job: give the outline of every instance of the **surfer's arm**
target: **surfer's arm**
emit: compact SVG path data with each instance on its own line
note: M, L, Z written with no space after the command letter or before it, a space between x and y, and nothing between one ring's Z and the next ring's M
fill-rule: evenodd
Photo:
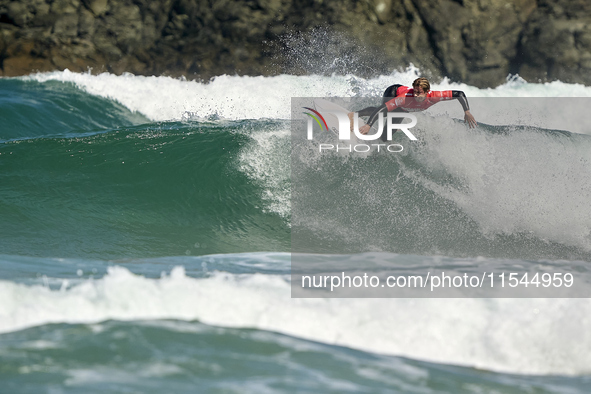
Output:
M380 114L384 114L388 112L388 108L385 103L379 107L375 109L371 115L369 116L368 120L364 126L360 128L360 132L363 134L367 134L371 128L374 123L379 119Z
M463 107L464 113L464 119L466 123L468 123L469 127L474 128L477 124L477 123L474 117L470 112L470 110L467 98L463 91L456 90L452 90L452 97L457 99Z
M463 91L456 90L452 90L452 97L458 100L462 106L464 111L469 111L469 106L467 98Z

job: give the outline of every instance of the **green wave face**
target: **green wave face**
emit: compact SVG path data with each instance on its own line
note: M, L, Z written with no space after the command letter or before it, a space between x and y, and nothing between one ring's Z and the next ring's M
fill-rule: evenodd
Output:
M285 218L264 209L266 203L261 198L265 190L242 171L241 151L251 143L250 131L270 126L245 121L229 123L167 123L127 127L105 133L67 138L42 138L13 141L0 145L0 249L6 254L105 258L162 256L273 250L289 250L289 231Z

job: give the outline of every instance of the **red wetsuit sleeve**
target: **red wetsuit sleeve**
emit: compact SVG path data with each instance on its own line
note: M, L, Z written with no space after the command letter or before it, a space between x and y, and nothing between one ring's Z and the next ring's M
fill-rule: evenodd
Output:
M454 98L453 96L453 92L450 90L446 90L448 91L430 91L427 95L430 99L430 101L435 102L441 101L444 100L450 100Z
M430 91L428 94L429 100L433 104L437 103L440 101L449 100L453 100L457 99L462 104L462 108L466 111L470 110L470 106L468 104L468 100L465 94L460 90L442 90L440 91Z
M463 91L453 90L448 90L446 91L430 91L428 95L431 102L434 103L441 101L448 100L458 99L463 108L464 111L468 111L469 107L467 99Z

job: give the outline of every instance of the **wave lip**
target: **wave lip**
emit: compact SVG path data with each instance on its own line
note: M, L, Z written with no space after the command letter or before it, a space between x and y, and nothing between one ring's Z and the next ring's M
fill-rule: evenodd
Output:
M79 89L71 83L64 83L56 81L40 82L28 79L5 79L0 79L0 115L3 120L3 127L0 136L0 142L23 139L53 136L68 136L79 133L92 133L145 123L147 118L139 114L130 111L122 105L109 99L89 94Z

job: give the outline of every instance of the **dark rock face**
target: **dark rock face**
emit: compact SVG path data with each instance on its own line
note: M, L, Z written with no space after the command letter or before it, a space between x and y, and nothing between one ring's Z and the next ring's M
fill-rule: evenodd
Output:
M281 73L352 73L369 76L390 72L413 63L431 77L445 76L478 86L494 86L503 82L509 73L518 73L528 81L558 80L591 84L591 3L587 0L264 0L22 0L18 1L0 0L0 75L11 76L67 68L73 71L82 71L166 75L205 79L222 74L274 75Z
M547 0L538 0L539 5L527 22L520 37L518 55L515 60L516 68L524 79L534 81L561 80L567 82L591 84L591 2L584 0L555 1Z

